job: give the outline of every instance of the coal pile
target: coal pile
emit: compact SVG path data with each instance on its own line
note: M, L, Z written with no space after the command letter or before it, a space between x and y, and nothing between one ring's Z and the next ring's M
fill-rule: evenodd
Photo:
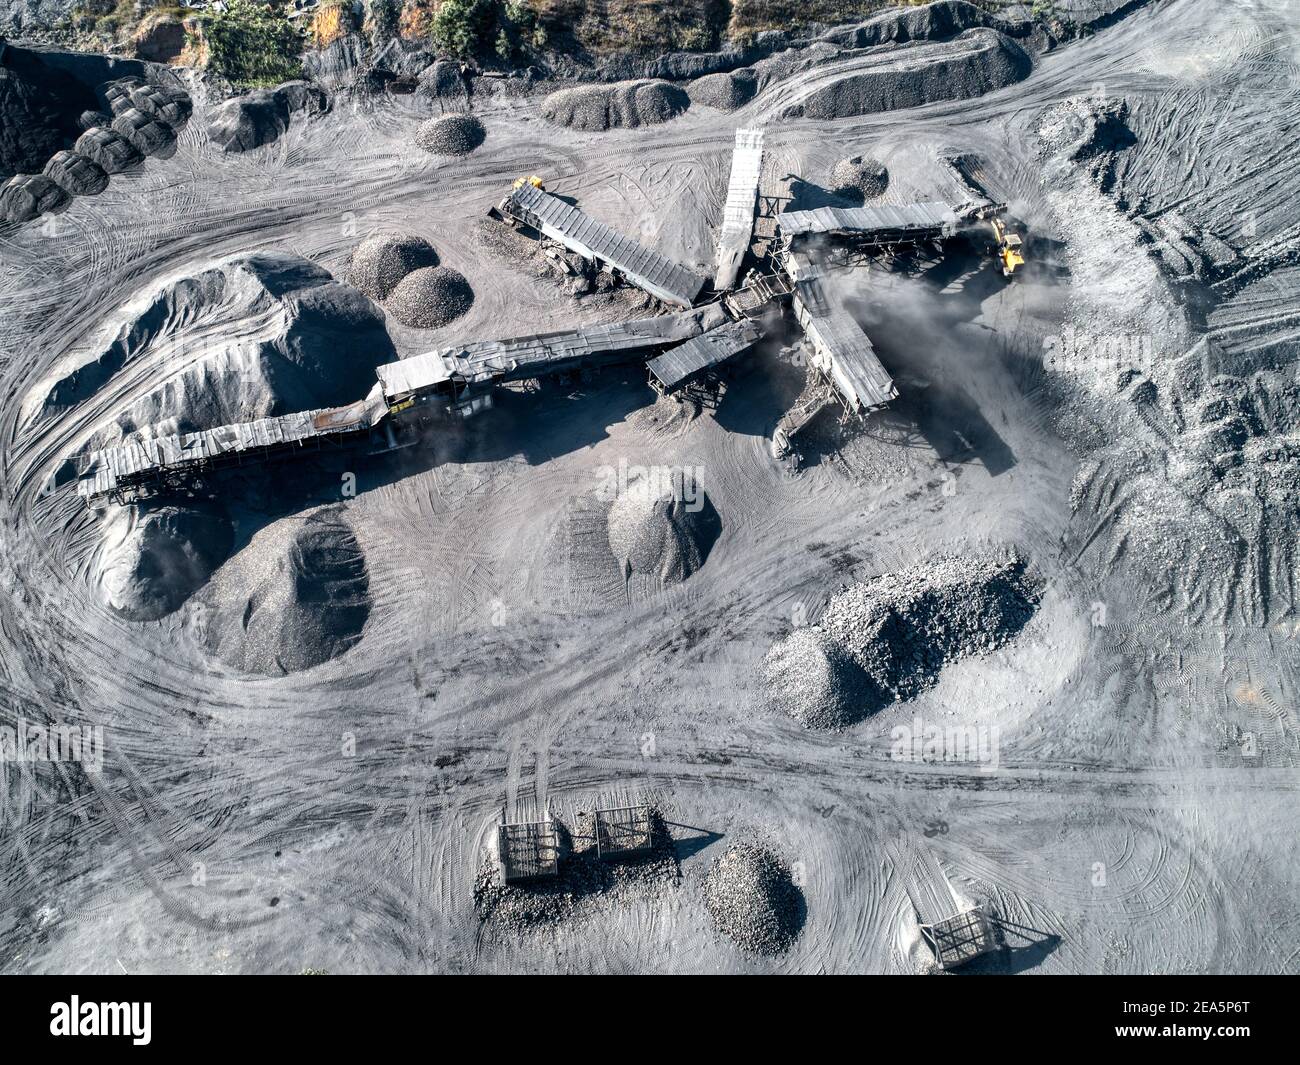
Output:
M769 700L777 708L808 728L822 730L839 730L860 722L878 698L877 690L863 671L840 643L823 630L816 628L801 628L774 645L763 661L763 681Z
M140 163L144 157L138 149L120 134L110 128L100 126L87 129L76 142L73 150L97 164L109 175L119 173Z
M735 110L752 100L758 89L758 77L753 71L746 69L707 75L689 83L687 92L692 102L728 112Z
M0 189L0 217L9 222L21 223L31 221L47 213L59 210L69 202L69 195L57 184L46 175L16 175Z
M423 122L417 130L414 138L417 146L429 153L448 156L461 156L468 155L482 144L485 138L485 129L478 119L469 115L448 115Z
M828 120L905 109L936 101L974 98L1023 80L1032 70L1033 61L1019 44L994 29L975 29L950 42L906 45L887 53L878 63L844 75L784 110L784 116Z
M126 139L143 155L151 156L167 152L175 143L175 134L171 128L147 113L137 108L132 107L123 111L113 120L112 129Z
M626 580L637 574L665 584L683 582L702 567L721 531L721 519L702 488L689 471L674 471L664 478L646 477L635 480L616 496L610 506L607 521L609 546Z
M45 166L44 174L71 196L93 196L103 192L109 184L109 176L102 167L87 157L73 151L64 150L56 153Z
M440 266L417 269L398 282L384 303L385 309L402 324L414 328L437 328L445 325L466 313L474 301L474 291L464 276L449 267Z
M770 956L779 954L789 949L802 927L804 906L802 896L783 862L770 850L758 844L744 843L735 846L715 862L704 881L705 905L717 929L749 953Z
M168 92L154 85L142 85L130 91L129 100L133 106L155 117L160 121L175 129L182 127L191 116L193 108L189 95L182 92Z
M416 91L419 95L443 101L468 99L468 87L459 64L451 60L443 59L433 63L420 72Z
M310 115L323 113L329 106L328 96L319 87L301 81L285 83L273 89L260 89L226 102L216 108L208 123L208 132L211 140L226 152L242 153L278 140L288 129L293 115L298 113Z
M837 162L830 173L829 189L837 195L857 201L864 201L876 198L883 194L888 187L889 177L887 169L879 160L865 156L854 156Z
M366 237L352 253L347 272L347 281L377 302L385 300L401 280L416 269L438 266L438 256L430 244L421 238L391 233L377 233Z
M213 506L196 504L187 506L123 507L113 508L105 519L95 581L102 601L120 616L138 622L155 620L176 611L193 593L205 584L213 571L227 559L233 543L233 529L227 516Z
M1008 643L1032 617L1042 590L1026 573L1024 561L1015 556L1005 559L944 558L855 585L832 599L819 626L845 648L879 691L883 704L913 697L935 682L944 665L965 657L990 652Z
M303 518L282 519L258 533L250 543L216 573L206 589L195 600L194 622L196 633L213 655L232 667L249 674L281 675L307 669L340 656L360 641L371 610L369 579L364 553L351 528L336 514L322 513Z
M618 128L632 128L663 123L685 112L690 107L690 98L684 90L667 82L654 80L640 80L607 85L585 85L553 92L542 103L542 115L557 125L585 131L602 131Z

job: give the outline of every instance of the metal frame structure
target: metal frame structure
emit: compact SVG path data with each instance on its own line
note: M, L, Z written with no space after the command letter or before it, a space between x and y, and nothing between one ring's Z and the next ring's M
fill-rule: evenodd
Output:
M942 969L951 970L996 950L998 946L990 919L979 906L975 906L936 923L928 925L921 925L921 932L935 954L936 960Z
M597 854L601 859L649 852L654 846L654 826L650 805L644 805L599 809L594 812L594 832Z
M505 883L522 883L556 877L559 870L559 840L554 820L548 820L533 822L501 823L498 827L498 851Z

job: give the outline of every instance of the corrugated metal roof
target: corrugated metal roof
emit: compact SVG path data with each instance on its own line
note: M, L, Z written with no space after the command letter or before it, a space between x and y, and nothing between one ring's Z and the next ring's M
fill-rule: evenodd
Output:
M850 410L859 411L875 409L897 397L897 390L888 372L880 361L869 338L850 314L827 298L817 275L801 277L795 284L793 298L795 312L813 348L813 362L831 381Z
M524 215L546 235L585 257L604 261L619 270L633 283L661 299L687 308L691 307L705 283L705 279L684 267L644 247L554 196L528 183L512 191L510 199L516 212Z
M719 291L729 290L735 285L740 267L750 242L761 171L763 151L763 130L737 129L735 138L727 196L718 243L717 265L714 286Z
M670 393L701 373L748 349L761 337L762 331L756 322L748 319L719 327L686 342L649 361L647 365L650 372Z
M877 205L854 208L821 207L813 210L783 213L778 216L778 224L783 235L791 238L809 234L842 233L865 237L877 234L883 237L896 233L915 235L932 232L936 235L948 235L955 231L957 216L948 204L940 202L922 202L898 206Z

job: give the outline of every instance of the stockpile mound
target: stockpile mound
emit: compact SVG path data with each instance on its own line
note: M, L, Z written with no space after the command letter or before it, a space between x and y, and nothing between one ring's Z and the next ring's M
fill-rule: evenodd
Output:
M121 616L133 621L151 621L172 613L206 582L213 571L226 560L232 547L233 527L224 513L204 503L181 506L113 508L105 519L95 578L102 601Z
M430 244L421 238L385 232L367 236L352 253L347 272L347 281L377 302L386 299L399 282L414 270L438 265L438 256Z
M51 157L43 173L71 196L93 196L103 192L109 184L109 176L102 167L87 157L74 151L62 150Z
M260 89L226 102L216 109L208 125L210 139L225 151L233 153L244 152L275 141L288 130L293 115L299 113L310 115L324 113L329 107L329 97L319 87L306 82L296 81L285 83L273 89Z
M190 97L182 92L168 92L154 85L147 84L134 87L129 94L130 103L136 108L154 116L160 121L175 129L182 127L189 119L192 113L193 107Z
M644 477L635 480L612 501L607 519L609 546L626 580L635 574L655 579L664 584L682 582L702 567L721 531L721 521L711 502L692 474L686 471L675 471L664 478Z
M1032 59L1019 44L994 29L975 29L950 42L904 45L818 89L782 111L784 116L827 120L911 108L935 101L973 98L1020 81L1032 71Z
M758 89L758 78L754 71L746 69L707 75L688 83L687 92L692 102L729 112L737 109L752 100Z
M772 647L764 660L763 677L768 696L774 706L809 728L839 731L860 721L876 697L876 690L862 670L840 643L820 628L801 628Z
M111 128L132 144L142 155L151 156L165 152L175 144L175 135L172 129L149 114L137 108L131 107L123 111L115 117Z
M69 195L57 184L46 175L16 175L0 189L0 217L6 221L19 223L31 221L49 212L58 210L69 202Z
M383 305L400 323L413 328L436 328L446 325L468 311L474 300L473 289L463 275L447 266L420 268L407 275L395 286Z
M141 162L144 156L127 140L113 129L102 126L91 126L79 137L74 146L74 151L96 163L108 174L116 174Z
M790 947L802 927L803 900L785 865L772 851L758 844L744 843L734 847L716 861L704 881L705 905L717 929L750 953L775 956Z
M542 103L542 115L557 125L587 131L603 131L616 128L631 128L662 123L678 116L690 107L690 98L684 90L667 82L655 80L639 80L608 85L585 85L553 92Z
M959 558L941 559L855 585L832 599L819 625L846 649L888 701L911 698L933 683L946 663L1001 647L1020 631L1033 614L1041 590L1026 574L1024 563L1017 556L1002 560Z
M218 571L196 602L203 605L197 614L198 635L216 657L241 672L280 675L306 669L340 656L361 640L371 607L368 572L364 554L351 528L335 514L318 514L305 518L282 519L258 533L246 547Z
M472 152L482 144L485 138L485 131L481 122L472 115L448 115L425 121L416 131L415 142L421 149L432 154L451 156L464 156Z
M878 197L887 190L889 179L887 168L878 160L865 156L854 156L837 162L830 173L829 186L832 192L843 197L864 201Z

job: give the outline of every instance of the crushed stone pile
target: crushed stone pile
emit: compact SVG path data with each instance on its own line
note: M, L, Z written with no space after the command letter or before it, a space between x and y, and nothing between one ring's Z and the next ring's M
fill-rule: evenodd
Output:
M419 268L407 275L395 286L384 303L385 309L404 325L414 328L436 328L446 325L466 313L474 302L474 292L466 278L456 270L443 266Z
M131 143L142 155L149 156L164 154L175 145L175 133L170 127L140 109L132 107L123 111L114 118L111 128Z
M839 730L859 722L875 694L875 688L846 649L825 631L818 628L801 628L774 645L763 661L763 678L768 697L775 707L810 729Z
M607 519L609 546L626 580L637 574L668 584L684 581L702 567L721 531L721 520L702 487L689 471L673 471L672 475L663 478L643 477L631 482L611 503Z
M838 161L831 171L828 186L832 192L843 197L864 201L876 198L883 194L888 187L889 177L887 169L883 163L874 158L858 155Z
M821 40L845 48L860 49L925 40L931 41L946 40L970 29L1006 23L964 0L939 0L914 9L887 11L854 25L836 28L823 34Z
M667 82L655 80L638 80L607 85L585 85L559 90L546 97L542 104L542 115L555 124L584 131L604 131L617 128L634 128L666 122L686 111L690 105L690 98L684 90Z
M974 29L949 42L909 44L887 52L875 63L845 74L784 109L782 117L805 117L818 120L828 120L911 108L935 101L974 98L1023 80L1032 70L1033 60L1017 42L994 29Z
M784 863L769 848L753 843L742 843L733 847L715 862L704 880L705 905L717 929L750 953L769 956L782 953L790 947L801 929L803 904L801 895Z
M351 256L346 275L348 282L375 301L385 300L399 282L416 269L438 266L438 257L432 246L422 238L381 231L368 236L359 243Z
M758 77L752 70L743 69L735 71L710 74L689 83L686 90L692 102L728 112L735 110L752 100L758 91Z
M416 92L422 96L443 101L467 99L469 94L468 86L459 64L452 60L442 59L434 62L419 72Z
M193 621L196 634L214 656L234 668L247 673L281 675L307 669L340 656L360 641L371 610L369 577L364 553L351 528L337 515L326 511L303 518L284 518L261 530L244 549L218 570L194 602Z
M432 154L451 156L466 156L482 145L486 135L483 125L476 117L469 115L447 115L426 121L417 129L414 140L418 147Z
M212 572L228 558L233 542L233 529L227 516L216 507L205 503L183 505L116 507L107 512L102 530L95 582L102 601L122 617L139 622L155 620L175 611L208 580Z
M0 217L5 221L19 223L28 222L64 207L69 201L68 193L47 176L22 174L11 178L0 190Z
M89 158L74 151L62 150L51 157L44 170L44 174L71 196L93 196L103 192L109 184L109 176L105 170Z
M74 144L74 151L96 163L109 175L119 173L143 161L143 154L121 134L105 126L93 126L85 131Z

